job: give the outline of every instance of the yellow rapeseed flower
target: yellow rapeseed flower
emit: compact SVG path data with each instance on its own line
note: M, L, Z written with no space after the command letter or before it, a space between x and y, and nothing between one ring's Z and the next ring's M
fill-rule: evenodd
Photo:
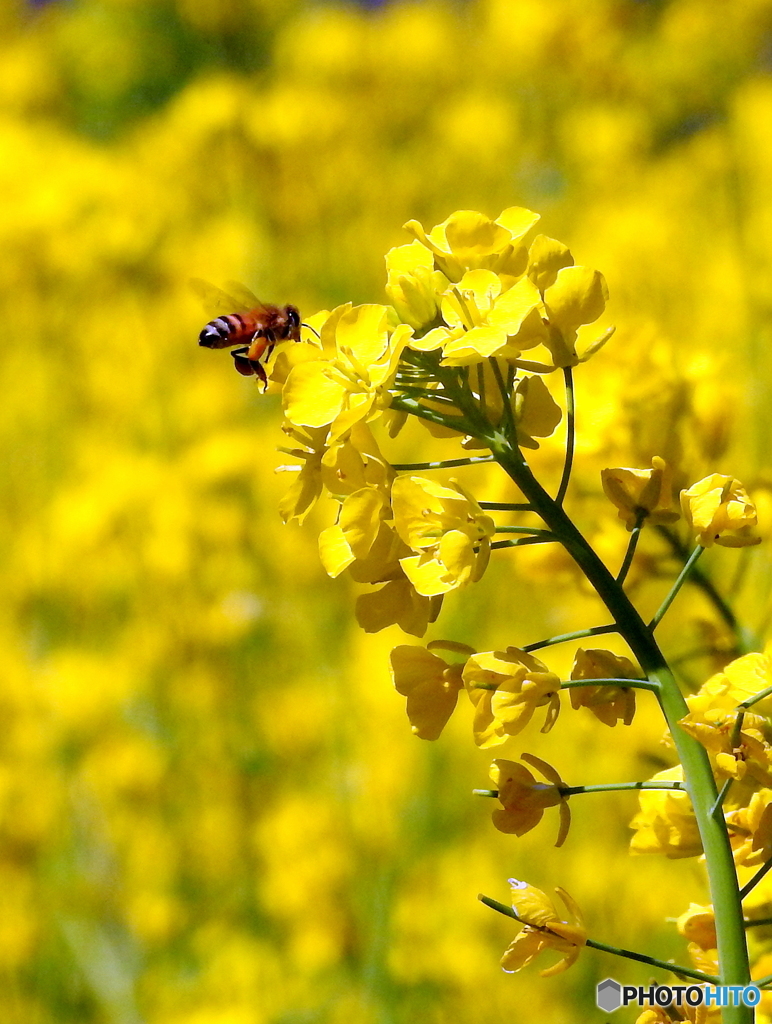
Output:
M406 575L399 561L409 553L409 549L395 531L392 523L381 520L378 532L368 552L348 565L348 573L356 582L374 585L384 584L379 589L359 596L356 603L356 619L365 632L377 632L394 623L406 632L419 637L424 635L429 623L435 621L441 609L442 596L430 597L418 594Z
M360 421L353 425L347 437L332 445L327 444L328 431L326 427L296 427L286 421L282 430L302 447L288 448L282 447L278 450L301 462L300 467L290 466L279 467L285 471L296 471L296 478L278 506L284 523L297 518L301 523L325 489L339 500L365 487L386 488L394 473L381 454L377 444L366 424Z
M681 935L704 950L711 950L716 948L717 942L714 912L712 906L704 906L691 903L687 911L678 918L676 922L677 929Z
M417 329L432 323L438 315L442 296L451 283L440 270L434 270L434 254L416 239L411 243L393 248L386 254L387 274L386 292L401 321Z
M539 823L546 807L560 806L560 826L555 846L560 847L566 839L570 825L570 810L566 798L560 790L565 784L555 769L545 761L529 753L522 753L521 759L535 768L547 779L547 783L539 782L523 764L503 759L494 760L489 774L497 789L502 808L492 811L492 822L499 831L520 836L525 834Z
M608 468L601 471L602 486L605 494L618 510L618 518L624 521L628 530L632 530L642 513L645 513L645 521L653 525L668 524L675 522L681 517L679 511L673 508L672 473L664 459L654 455L652 459L652 469L644 470L625 468Z
M442 223L436 226L427 234L421 224L413 219L403 226L433 254L435 268L443 272L450 281L458 282L467 269L484 269L519 277L525 269L527 262L527 251L521 241L538 220L540 215L521 207L510 207L502 212L495 221L475 211L463 210L454 212Z
M505 289L501 277L488 270L475 270L466 272L460 282L446 293L441 304L443 321L449 326L435 328L410 346L426 351L441 347L443 351L442 365L466 366L493 356L516 359L524 349L533 347L546 339L546 330L540 314L541 298L538 290L528 277L521 277L517 283Z
M553 903L546 894L526 882L510 879L512 906L524 928L505 952L501 960L501 967L508 973L514 973L528 965L542 952L551 949L563 954L563 958L551 967L540 972L541 976L546 977L560 973L574 964L587 940L587 932L584 926L581 913L574 899L562 888L556 887L556 892L566 907L570 921L561 918Z
M286 417L295 426L318 427L329 426L329 442L337 441L358 421L371 419L379 415L390 403L389 387L394 378L402 350L412 336L412 328L404 324L393 327L387 307L373 304L352 307L348 304L333 311L322 329L322 346L319 358L301 362L292 368L283 389L283 401ZM334 341L334 351L330 350L329 337Z
M535 437L550 437L562 419L562 413L560 408L553 398L543 380L537 376L525 376L519 380L514 389L511 398L518 446L530 449L537 449L539 445Z
M629 847L632 854L661 854L670 859L698 856L703 851L696 820L689 796L686 792L673 790L642 790L639 795L640 809L631 822L631 827L636 830ZM651 781L683 781L683 772L680 765L655 774Z
M540 234L535 236L530 246L528 255L527 274L542 295L550 287L555 283L559 271L565 267L572 266L574 262L571 252L563 243L544 235Z
M757 523L756 508L739 480L719 474L712 474L681 492L681 504L684 516L692 529L699 544L709 548L714 542L724 546L735 547L759 544L761 539L750 534L750 528Z
M733 851L735 862L744 866L750 866L765 863L772 854L772 788L762 788L751 796L748 806L726 813L726 821L730 825L729 836Z
M569 689L572 708L586 707L604 724L613 727L621 720L626 726L631 723L635 713L636 701L634 688L609 685L592 685L585 687L574 687ZM580 650L576 652L574 664L570 676L571 680L614 678L641 678L641 674L628 658L600 649Z
M722 702L707 700L699 695L686 698L691 712L679 721L679 726L704 746L711 756L715 772L719 778L752 781L761 786L772 786L771 758L772 748L766 737L768 726L766 719L750 712L744 712L740 732L735 736L737 717L737 711L720 706Z
M707 680L700 688L698 693L686 698L691 710L721 707L729 710L748 700L772 685L772 643L762 652L752 652L735 659ZM768 716L772 716L772 694L753 705L754 712Z
M678 1016L671 1016L666 1009L659 1007L644 1010L636 1019L635 1024L683 1024L684 1020L692 1024L707 1024L714 1015L709 1008L702 1006L693 1007L688 1005L682 1005L678 1011Z
M493 520L484 513L474 498L454 480L452 487L445 487L431 480L416 476L400 476L393 482L391 499L396 531L407 546L417 554L399 559L401 566L418 593L430 597L439 595L481 579L488 562L491 538L496 530Z
M560 707L559 699L560 679L546 665L532 655L515 647L509 647L504 651L493 651L473 655L467 662L463 672L463 678L470 698L475 708L473 731L476 744L484 748L501 744L510 736L516 735L527 725L538 707L547 706L547 713L542 732L548 732L555 723Z
M358 624L368 633L378 632L391 625L397 625L405 632L421 638L426 632L428 625L438 618L442 604L442 597L427 597L418 593L401 570L394 578L386 581L380 589L358 596L355 607L355 613Z
M391 670L395 687L400 694L407 697L407 713L414 734L423 739L434 740L438 738L456 706L459 694L463 688L462 671L466 658L475 652L473 648L449 641L434 641L425 648L411 645L400 645L391 651ZM462 656L463 660L452 664L433 652L439 649L444 649Z
M575 344L579 327L595 322L603 314L608 297L608 291L604 277L600 272L583 266L566 266L558 271L554 282L544 291L544 305L550 325L549 335L546 343L553 357L555 366L572 366L584 361L597 351L609 336L608 332L590 346L581 357L576 353Z

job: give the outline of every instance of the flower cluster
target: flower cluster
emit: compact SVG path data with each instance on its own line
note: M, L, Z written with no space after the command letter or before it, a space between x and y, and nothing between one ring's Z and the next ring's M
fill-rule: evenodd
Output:
M600 272L576 265L566 245L539 234L528 244L525 240L538 220L538 214L516 206L503 211L494 221L474 211L458 211L427 233L416 220L404 225L416 237L413 243L392 249L387 256L388 281L387 290L401 316L420 333L413 346L423 351L439 350L444 365L469 366L491 357L508 360L517 367L545 373L562 366L572 366L588 357L607 340L608 332L587 346L582 356L577 355L576 344L579 328L594 323L603 313L607 297L606 284ZM541 346L549 358L545 360L522 359L522 353Z
M325 571L374 588L358 597L356 618L368 633L394 624L418 637L437 619L444 597L481 580L496 548L560 543L604 602L614 622L529 645L482 651L452 640L432 640L425 646L399 645L391 651L392 677L417 738L438 740L464 692L471 706L473 742L481 749L499 746L522 734L536 716L545 734L558 722L561 689L568 689L573 710L585 709L607 728L634 722L637 688L657 691L669 728L672 746L690 755L646 782L622 786L641 790L630 852L685 859L699 855L722 807L724 870L764 863L772 852L772 729L749 675L762 673L757 655L746 655L685 702L653 635L703 551L715 544L740 548L755 544L756 508L739 480L714 473L675 495L673 467L655 454L650 469L606 468L601 473L602 489L631 534L621 567L614 576L565 513L575 448L573 370L600 349L613 332L593 327L605 311L607 288L600 272L576 265L566 245L534 232L538 216L513 206L493 220L474 211L458 211L428 232L415 220L406 225L414 240L387 253L387 293L392 305L342 305L307 318L300 340L280 343L267 370L272 389L281 392L286 434L297 446L281 449L295 460L296 478L280 507L284 521L304 519L324 494L336 503L335 521L321 531L319 549ZM496 830L521 837L539 825L547 809L558 808L557 847L566 841L570 823L568 797L608 786L568 786L557 769L530 752L517 759L495 758L490 770L494 790L477 791L499 801L491 819ZM544 975L557 973L572 964L588 937L574 902L558 890L573 920L562 920L549 898L528 883L512 882L513 910L522 927L501 961L505 971L518 971L547 948L564 954ZM686 562L647 627L623 587L645 526ZM434 436L480 454L430 463L399 464L384 456L386 435L397 436L411 415ZM554 433L563 414L545 377L561 371L567 416L561 478L554 499L533 473L525 454ZM478 462L497 462L526 501L481 501L455 476L426 476ZM533 651L569 640L614 631L625 639L634 658L596 647L576 650L570 678L562 681ZM704 976L719 974L716 949L692 942L689 954ZM696 546L692 554L679 521L682 517ZM515 522L497 522L496 511L516 515Z
M358 600L357 619L369 633L394 623L420 637L438 614L443 595L481 579L488 561L496 525L457 479L445 485L419 475L397 476L381 453L369 426L387 415L392 434L400 428L407 406L434 433L463 435L465 447L485 447L484 432L508 421L521 448L537 448L539 439L553 434L562 412L538 374L575 365L601 347L597 340L578 357L575 346L579 329L603 313L607 291L601 274L575 265L567 247L542 235L525 241L539 217L530 211L511 207L494 221L471 211L458 211L427 234L415 221L407 225L416 240L387 254L387 292L394 305L343 305L307 319L300 342L280 344L267 372L272 390L281 390L286 433L298 446L281 449L299 462L296 479L280 505L284 520L302 520L325 491L340 504L336 522L320 535L321 560L331 577L346 571L358 582L378 587ZM522 352L542 346L543 360L522 359ZM476 366L475 383L469 385L468 370Z

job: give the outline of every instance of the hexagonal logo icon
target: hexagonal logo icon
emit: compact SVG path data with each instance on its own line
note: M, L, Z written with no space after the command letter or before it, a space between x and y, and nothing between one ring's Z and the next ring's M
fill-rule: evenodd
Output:
M610 978L608 978L597 985L596 1003L599 1008L607 1012L613 1012L621 1006L622 1002L621 996L622 990L622 985Z

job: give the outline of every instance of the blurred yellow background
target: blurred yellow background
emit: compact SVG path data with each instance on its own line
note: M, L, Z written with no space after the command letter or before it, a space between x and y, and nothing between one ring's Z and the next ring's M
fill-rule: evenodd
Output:
M575 824L565 850L555 852L552 816L524 839L497 834L473 788L486 786L490 753L473 749L466 707L435 745L414 739L388 675L388 650L407 639L396 629L368 638L353 623L354 586L326 578L317 559L314 525L283 527L275 508L284 488L277 401L234 373L227 355L197 348L203 314L187 281L241 279L267 301L296 303L305 314L345 301L384 301L384 251L409 240L399 226L413 216L429 226L462 207L495 215L512 204L540 211L542 229L607 276L617 337L578 375L579 459L571 506L611 563L620 558L626 534L597 495L603 465L648 466L652 453L671 457L685 485L712 471L739 474L766 509L772 420L772 0L472 0L346 4L292 0L5 0L0 9L0 237L2 502L0 645L0 1020L9 1024L381 1024L545 1021L564 1024L595 1018L594 984L609 975L643 985L649 974L588 951L566 976L502 975L497 961L514 934L511 923L476 902L479 890L504 901L511 874L548 890L562 884L585 906L591 937L686 961L671 919L704 896L699 863L627 858L632 795L573 800ZM451 597L431 634L491 649L597 623L601 613L559 557L505 553L478 587ZM571 784L645 778L668 763L658 718L643 694L640 721L612 732L589 715L566 713L549 738L530 731L494 755L531 751L552 761ZM713 552L705 564L725 591L736 590L749 628L763 640L770 608L766 554ZM661 628L666 649L678 657L722 629L702 599L686 595ZM668 583L638 576L642 607L654 610ZM559 476L559 438L536 456L549 480ZM476 470L477 497L507 497L494 475ZM417 430L396 446L401 461L424 454ZM714 663L683 662L685 680L698 685ZM573 651L558 647L544 660L565 674ZM672 573L651 541L640 564Z

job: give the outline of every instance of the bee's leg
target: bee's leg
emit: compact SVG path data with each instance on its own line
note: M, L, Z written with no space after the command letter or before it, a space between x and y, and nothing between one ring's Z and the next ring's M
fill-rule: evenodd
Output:
M267 376L263 365L257 361L251 361L250 365L253 369L253 372L257 375L263 386L263 393L268 389L268 383Z
M230 351L234 361L235 367L240 374L247 376L251 376L255 374L256 370L254 369L255 363L247 357L248 347L244 346Z
M268 342L267 348L263 352L259 360L250 360L251 365L263 385L263 393L268 389L268 381L263 362L267 362L272 353L275 346L275 341L273 332L267 330L264 335Z

